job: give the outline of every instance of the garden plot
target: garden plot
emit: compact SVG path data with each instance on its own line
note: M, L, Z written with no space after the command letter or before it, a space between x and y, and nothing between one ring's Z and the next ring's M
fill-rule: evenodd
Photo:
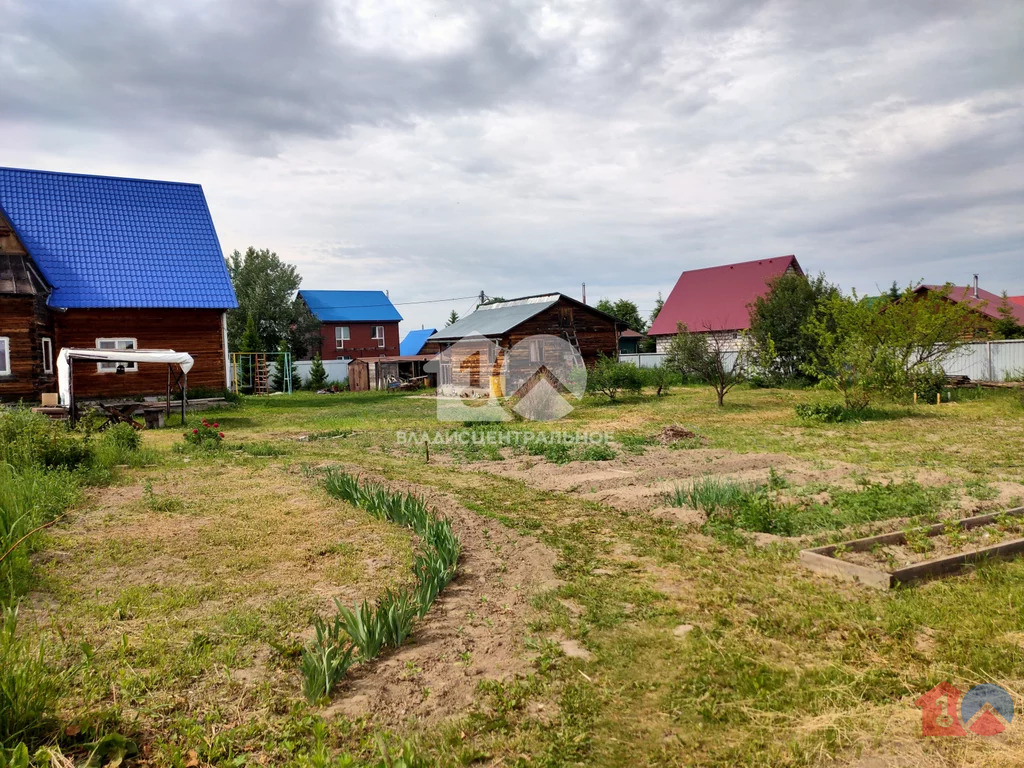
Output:
M987 560L1013 557L1024 553L1024 506L1003 512L979 516L875 536L804 550L800 554L801 562L812 570L881 589L956 572L971 564Z

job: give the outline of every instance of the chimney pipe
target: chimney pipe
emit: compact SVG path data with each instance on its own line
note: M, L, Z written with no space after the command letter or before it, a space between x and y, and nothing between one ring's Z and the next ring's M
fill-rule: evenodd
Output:
M973 295L975 299L979 299L979 276L976 272L973 276Z
M587 303L586 296L586 285L584 281L582 284L582 303L586 304Z

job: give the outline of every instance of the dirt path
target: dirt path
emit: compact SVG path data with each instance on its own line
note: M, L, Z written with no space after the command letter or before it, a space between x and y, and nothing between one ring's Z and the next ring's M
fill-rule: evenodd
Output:
M323 714L339 713L349 717L368 716L378 722L397 725L413 717L425 722L435 722L455 714L465 714L471 707L480 680L501 679L533 671L525 644L531 597L539 592L560 585L554 574L556 554L543 544L465 509L448 495L423 487L383 480L393 490L409 491L425 497L433 511L450 519L462 544L458 575L442 593L424 620L418 621L408 644L369 664L356 666L334 695L334 702Z

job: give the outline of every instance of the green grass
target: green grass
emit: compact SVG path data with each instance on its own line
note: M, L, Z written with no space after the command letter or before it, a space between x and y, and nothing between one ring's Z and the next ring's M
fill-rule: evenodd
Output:
M964 688L988 680L1018 691L1024 684L1019 605L1024 604L1024 561L985 564L965 574L883 594L803 573L786 547L758 550L733 537L714 538L568 494L549 492L460 463L424 462L423 450L396 445L396 430L438 430L432 401L390 393L350 393L335 399L307 395L246 399L241 407L212 414L228 435L226 450L211 456L171 454L180 430L144 434L144 448L158 452L159 467L123 470L124 500L92 512L88 528L52 531L46 547L67 555L32 569L39 608L25 614L19 631L46 635L50 654L62 663L81 658L80 643L89 643L92 661L59 692L57 712L83 721L83 734L119 730L145 745L157 765L184 766L194 748L202 764L338 765L381 762L380 739L392 753L415 740L415 757L427 764L797 766L848 765L912 745L924 756L903 764L1012 765L1020 739L921 741L913 700L942 679ZM558 584L529 597L520 634L535 639L527 675L487 682L453 720L430 725L360 722L306 705L299 680L303 634L322 607L307 590L312 577L330 594L344 588L374 601L406 583L417 554L389 523L325 497L298 468L334 462L450 496L488 521L528 535L556 553ZM956 489L988 496L995 484L1024 482L1021 411L1010 394L995 392L948 406L884 406L862 423L804 424L794 417L794 406L823 399L817 391L735 389L720 410L708 388L681 386L662 398L644 396L610 404L588 397L558 428L613 432L620 451L649 450L643 437L630 444L622 434L649 435L677 423L705 436L709 451L779 453L824 467L842 461L864 477L909 475L895 484L876 480L857 488L816 487L829 498L818 505L802 487L745 489L747 524L820 531L848 521L881 519L893 510L919 521L954 501ZM564 656L550 637L571 637L594 654L590 662ZM912 472L938 471L951 477L950 489L919 485ZM254 456L236 449L249 442L281 446L281 455ZM704 488L702 499L722 510L729 490ZM296 439L320 431L346 437L302 442ZM370 574L361 565L370 556L385 562ZM681 622L696 627L682 639L672 633ZM59 614L63 638L44 617ZM340 670L348 663L338 657L321 668ZM59 737L74 752L75 739Z

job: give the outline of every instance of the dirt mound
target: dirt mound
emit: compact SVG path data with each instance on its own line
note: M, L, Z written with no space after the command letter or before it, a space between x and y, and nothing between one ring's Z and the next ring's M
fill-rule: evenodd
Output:
M684 440L690 440L700 438L697 434L677 425L670 425L663 428L658 437L659 442L665 445Z
M431 723L457 713L464 713L472 706L479 681L486 679L501 679L533 671L524 646L526 622L533 594L560 585L554 574L555 553L536 540L519 534L463 508L446 495L413 485L386 481L393 490L410 491L426 497L433 511L450 519L463 546L457 578L442 593L424 620L417 622L408 644L372 663L354 667L348 679L335 691L334 702L323 714L339 713L352 718L366 715L375 721L397 725L412 718Z

